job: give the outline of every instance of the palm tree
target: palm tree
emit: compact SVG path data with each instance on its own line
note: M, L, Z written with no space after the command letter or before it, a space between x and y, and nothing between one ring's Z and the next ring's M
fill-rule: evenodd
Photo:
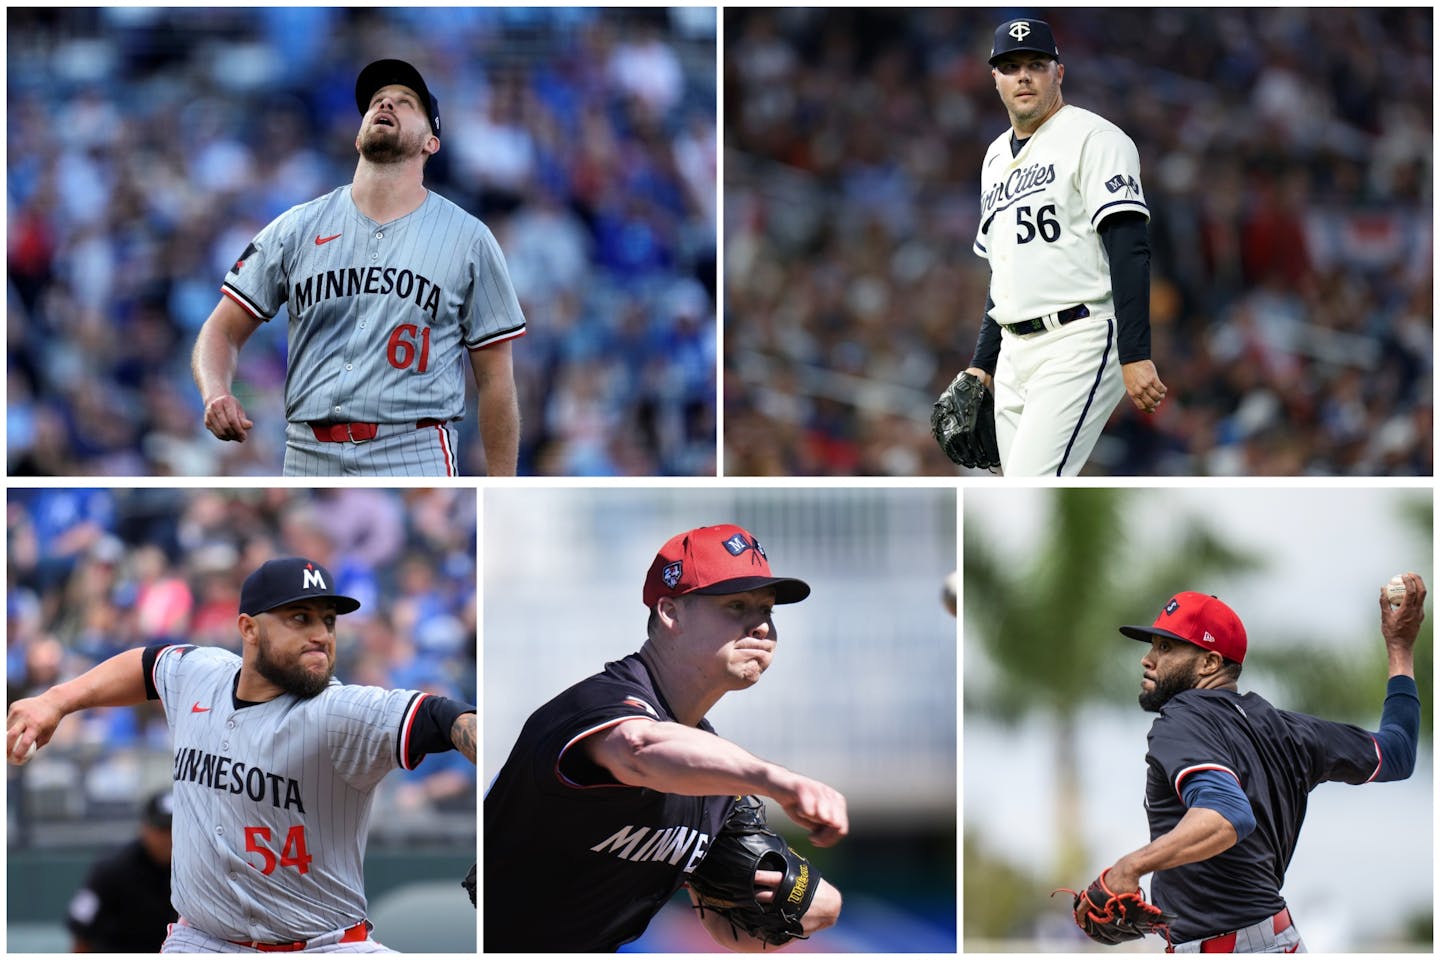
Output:
M965 708L1011 724L1037 710L1051 714L1057 779L1054 813L1059 841L1055 875L1070 880L1090 868L1074 823L1082 819L1077 746L1083 708L1093 700L1113 700L1127 681L1133 694L1134 676L1120 676L1115 669L1117 625L1148 620L1178 584L1212 583L1223 577L1250 572L1262 565L1258 557L1225 541L1215 529L1200 519L1184 518L1179 536L1168 537L1163 550L1152 543L1130 542L1124 535L1142 497L1164 495L1164 491L1087 488L1053 491L1045 536L1020 563L996 550L973 522L964 524L964 610L967 638L975 638L997 668L995 678L982 689L965 688ZM985 502L982 496L966 496L966 509Z

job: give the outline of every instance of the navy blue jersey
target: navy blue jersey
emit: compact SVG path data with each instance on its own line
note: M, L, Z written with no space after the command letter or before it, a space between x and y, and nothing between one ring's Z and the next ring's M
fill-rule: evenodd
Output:
M484 951L610 951L638 937L661 907L683 884L719 830L734 799L729 796L687 797L624 785L586 757L581 741L633 717L673 722L674 718L642 660L633 654L562 692L531 715L485 798ZM704 719L698 728L714 733Z
M1148 736L1146 804L1152 840L1173 829L1187 811L1179 793L1187 776L1209 769L1234 776L1252 806L1257 828L1242 841L1211 859L1154 873L1151 897L1158 906L1178 917L1170 931L1179 943L1236 930L1279 912L1286 904L1280 892L1306 812L1309 792L1321 782L1334 781L1356 784L1368 782L1379 771L1380 755L1373 735L1361 728L1275 708L1257 694L1215 689L1191 689L1177 694L1161 710Z

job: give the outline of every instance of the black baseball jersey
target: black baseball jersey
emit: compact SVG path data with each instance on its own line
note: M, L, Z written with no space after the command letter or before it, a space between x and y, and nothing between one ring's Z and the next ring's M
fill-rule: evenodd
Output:
M1378 773L1381 758L1373 735L1361 728L1275 708L1257 694L1215 689L1192 689L1177 694L1161 710L1148 735L1146 804L1152 840L1173 829L1187 811L1179 793L1187 775L1210 769L1234 776L1252 806L1256 827L1248 837L1213 858L1154 873L1152 891L1153 902L1178 918L1171 926L1172 937L1179 943L1236 930L1279 912L1286 905L1280 891L1306 813L1309 791L1324 781L1364 784Z
M155 862L146 852L140 840L136 839L114 853L97 862L91 869L83 885L73 896L68 907L66 925L74 936L86 942L90 952L111 953L158 953L166 937L167 926L179 918L171 902L170 866Z
M485 798L484 951L610 951L637 938L698 863L722 825L733 796L688 797L620 784L607 770L589 761L580 745L585 738L634 717L670 722L675 719L639 655L630 655L568 689L531 714ZM704 719L698 728L714 733Z

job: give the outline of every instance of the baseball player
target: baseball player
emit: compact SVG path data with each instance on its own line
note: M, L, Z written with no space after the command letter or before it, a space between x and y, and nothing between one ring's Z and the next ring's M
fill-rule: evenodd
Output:
M243 442L253 424L231 390L239 350L257 328L289 304L285 476L456 476L453 422L464 416L464 391L460 357L467 354L479 389L479 420L490 475L515 475L518 455L519 417L510 342L525 333L525 323L498 244L485 224L423 186L423 165L441 148L438 103L416 68L401 60L379 60L361 70L354 93L362 119L355 143L359 158L353 183L283 213L252 240L224 279L219 303L197 336L191 367L205 407L204 424L218 439Z
M238 622L243 654L183 644L161 644L122 652L75 679L11 705L7 721L7 751L12 763L24 762L32 745L45 746L65 715L91 707L132 705L159 699L174 742L172 902L181 919L170 927L162 952L389 952L370 936L362 869L373 790L390 770L414 768L426 755L456 748L474 763L476 720L473 706L414 691L345 685L334 679L336 617L358 609L359 601L333 592L330 572L315 562L293 557L267 561L242 584Z
M991 143L982 166L980 219L973 251L990 262L992 283L968 373L993 390L995 434L1001 465L1006 476L1071 476L1079 473L1123 392L1141 412L1153 413L1167 394L1150 357L1148 209L1141 186L1138 151L1126 133L1094 113L1063 103L1062 86L1065 69L1048 23L1021 17L997 27L989 60L995 85L1011 121L1011 129Z
M179 919L171 903L170 867L173 846L171 832L173 807L170 789L153 794L147 801L136 838L95 863L69 902L65 924L73 936L70 953L151 953L160 951L170 924Z
M646 577L642 598L651 613L642 649L569 688L531 714L485 798L485 951L611 951L637 938L674 892L691 879L691 900L698 903L692 876L708 854L712 857L739 794L771 796L818 846L834 844L849 831L845 798L825 784L760 759L716 735L704 715L725 693L754 686L775 655L777 636L771 614L774 604L799 602L811 592L803 581L772 576L764 550L752 535L736 525L718 525L680 533L662 546ZM808 888L813 897L796 927L801 937L835 923L840 907L840 893L824 879ZM696 911L714 941L731 950L762 949L768 943L737 927L713 908ZM781 872L766 869L753 877L762 902L775 899Z
M1248 646L1241 619L1218 598L1189 591L1171 598L1152 625L1120 627L1122 635L1150 644L1142 660L1141 708L1158 714L1149 734L1145 802L1152 842L1120 858L1096 882L1115 894L1137 891L1141 875L1153 872L1153 904L1168 915L1168 934L1176 952L1303 952L1305 946L1280 890L1304 820L1309 792L1322 782L1362 783L1408 779L1415 764L1420 715L1413 651L1424 614L1425 587L1419 575L1404 574L1406 597L1393 609L1382 588L1380 626L1389 659L1389 680L1378 732L1277 709L1256 693L1239 693L1237 683ZM1077 908L1077 921L1085 929L1087 917Z

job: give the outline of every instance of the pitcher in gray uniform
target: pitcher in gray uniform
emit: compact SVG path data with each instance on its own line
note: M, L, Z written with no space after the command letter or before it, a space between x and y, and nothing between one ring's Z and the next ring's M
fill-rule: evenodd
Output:
M238 622L243 654L184 644L162 644L124 651L74 679L11 705L7 720L7 754L12 764L27 761L32 745L45 746L64 716L82 709L160 701L174 739L172 902L181 919L171 927L162 952L386 952L371 936L362 870L373 790L390 770L414 768L427 754L456 749L475 762L475 707L417 691L345 685L334 678L336 616L358 610L359 601L333 592L330 572L313 561L292 557L263 563L242 585Z
M479 390L479 421L489 475L515 475L518 456L519 414L510 346L527 328L497 241L484 223L423 186L423 167L441 146L438 103L416 68L401 60L379 60L361 70L354 91L362 120L355 144L360 156L353 183L283 213L252 240L223 280L220 301L197 335L191 367L205 407L204 425L220 440L243 442L253 424L231 391L240 349L259 326L288 304L288 364L285 393L287 423L285 476L458 476L452 423L463 417L465 401L461 356L467 355Z

